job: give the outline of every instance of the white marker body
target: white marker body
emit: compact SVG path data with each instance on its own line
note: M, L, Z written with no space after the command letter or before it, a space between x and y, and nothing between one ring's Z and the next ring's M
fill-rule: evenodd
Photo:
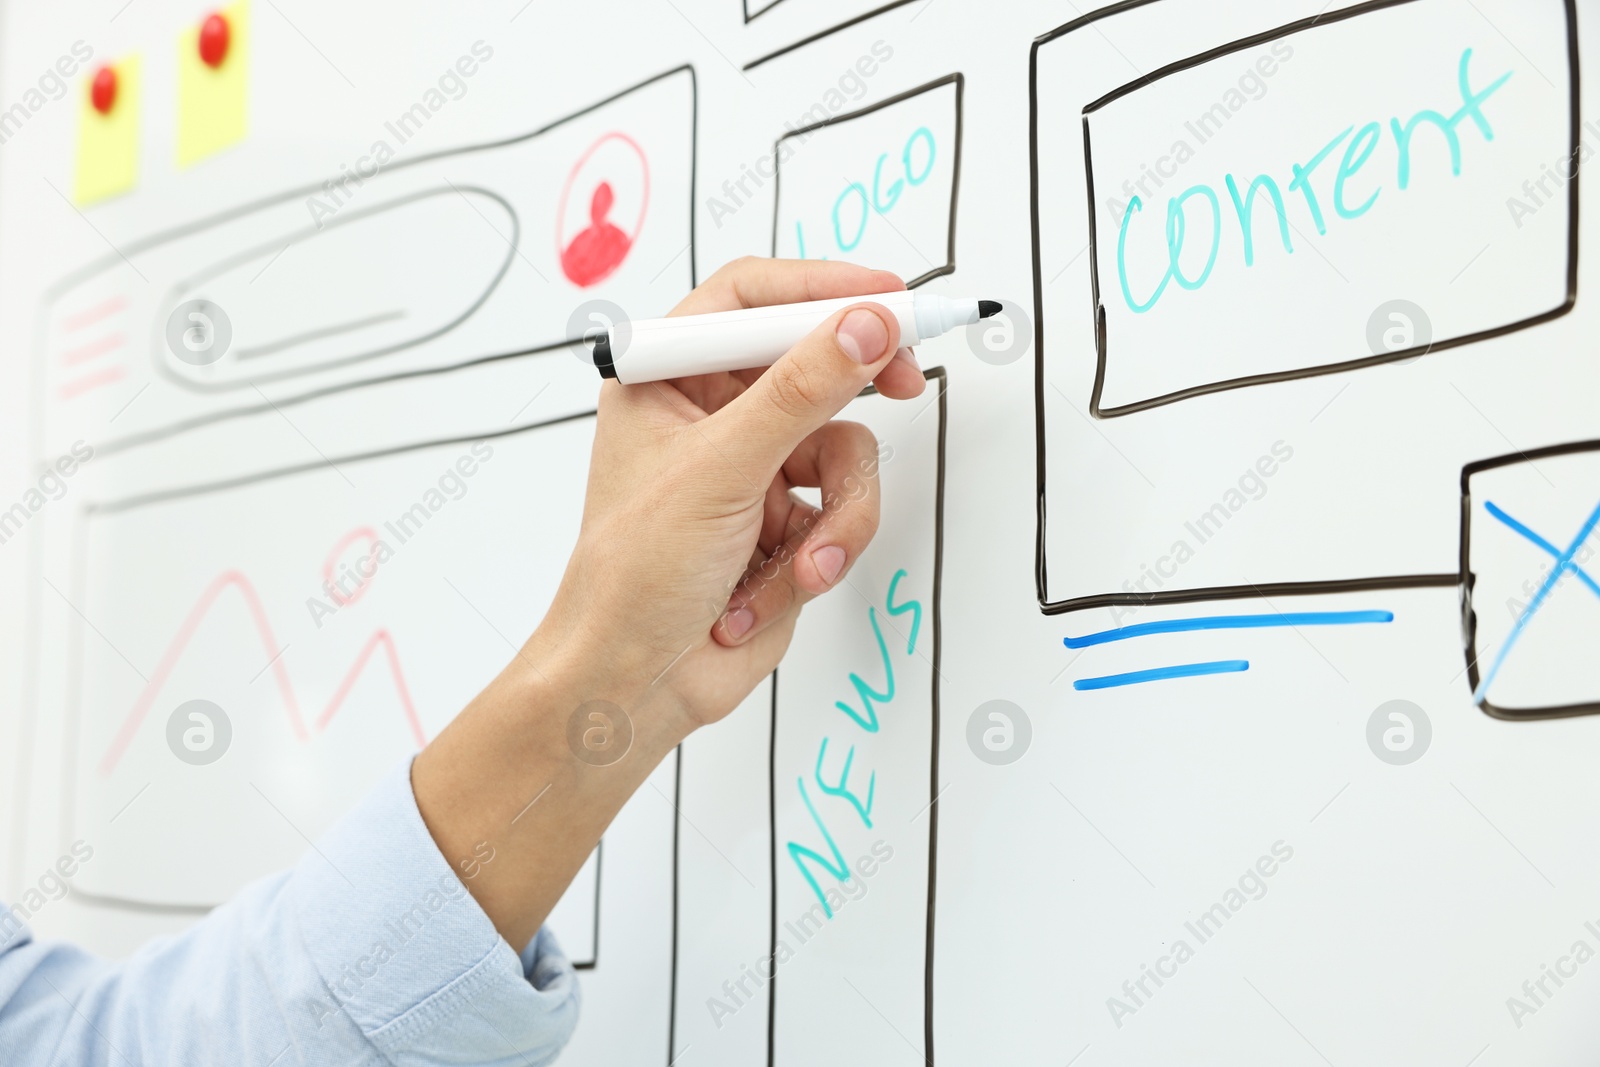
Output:
M903 291L897 292L617 324L608 330L613 376L626 385L711 373L769 366L839 310L864 302L881 305L899 321L901 347L910 346L979 320L978 301Z

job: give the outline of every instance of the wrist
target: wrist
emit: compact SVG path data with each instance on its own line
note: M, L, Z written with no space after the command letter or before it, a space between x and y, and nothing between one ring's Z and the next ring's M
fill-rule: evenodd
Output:
M638 758L652 768L694 730L694 719L678 695L660 680L663 666L646 663L641 656L568 630L541 625L518 653L509 668L522 695L519 703L544 723L547 730L556 727L565 732L565 747L580 761L591 766L608 766L614 760Z
M618 669L588 644L541 629L518 651L504 669L412 763L412 783L420 814L441 853L462 873L463 882L510 945L525 945L554 906L611 821L685 735L680 700L633 669Z

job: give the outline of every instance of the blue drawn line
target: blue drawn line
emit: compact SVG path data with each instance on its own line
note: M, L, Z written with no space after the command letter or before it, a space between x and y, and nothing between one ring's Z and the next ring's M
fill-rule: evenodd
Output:
M1485 506L1490 515L1553 557L1559 559L1561 555L1559 548L1491 502L1485 500ZM1574 564L1570 569L1591 591L1600 597L1600 585L1586 570Z
M1073 682L1073 688L1080 691L1105 689L1162 680L1200 676L1243 672L1249 670L1249 662L1244 660L1229 660L1178 665L1107 676L1080 679Z
M1473 695L1474 702L1480 705L1484 703L1488 689L1533 618L1543 607L1556 585L1567 571L1576 569L1571 560L1600 524L1600 504L1597 505L1567 548L1557 556L1556 564L1534 595L1527 608L1516 621L1489 670L1480 683Z
M1387 623L1394 621L1394 614L1388 611L1367 610L1365 611L1319 612L1261 615L1230 615L1172 620L1137 624L1077 637L1064 637L1064 643L1068 648L1079 649L1127 639L1164 633L1305 626L1324 626Z

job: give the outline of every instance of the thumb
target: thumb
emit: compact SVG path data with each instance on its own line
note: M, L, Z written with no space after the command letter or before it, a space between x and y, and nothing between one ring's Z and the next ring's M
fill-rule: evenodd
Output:
M702 422L702 428L739 453L761 459L775 471L806 438L832 419L873 380L899 347L899 322L883 305L863 302L836 313L761 374L742 394Z

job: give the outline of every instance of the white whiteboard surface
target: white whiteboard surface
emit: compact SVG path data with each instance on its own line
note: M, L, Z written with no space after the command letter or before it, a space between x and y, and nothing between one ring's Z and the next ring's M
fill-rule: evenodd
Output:
M1325 7L1319 0L1143 0L1090 11L1060 0L685 0L574 5L253 4L246 139L188 168L176 165L176 38L206 4L144 0L87 9L6 3L0 28L0 110L25 104L0 147L0 517L23 505L0 546L0 896L10 903L78 838L96 852L34 926L114 956L184 926L253 877L285 865L382 773L440 729L539 620L575 538L597 379L565 343L601 314L658 315L725 260L753 253L865 258L943 293L1005 299L1010 359L957 333L920 348L930 391L904 406L869 394L850 406L883 446L884 526L848 585L806 610L789 657L731 718L691 739L630 802L551 919L585 986L570 1064L1579 1064L1600 1049L1600 860L1593 849L1600 749L1597 369L1587 241L1592 201L1594 5L1545 0L1423 0ZM27 95L79 39L101 60L139 54L143 71L137 183L128 194L80 208L71 203L81 78L62 100ZM200 368L173 358L162 334L171 308L191 298L226 309L238 332L230 357ZM226 706L235 729L227 756L205 767L174 759L163 731L189 698ZM358 596L321 591L378 539L399 543ZM381 141L394 157L324 214L312 205ZM1167 269L1169 201L1185 194L1176 274L1144 309ZM1460 106L1510 74L1456 125L1459 174L1442 126ZM584 254L572 242L600 215L620 232ZM59 480L46 473L81 440L94 454ZM430 117L400 143L389 126L421 102ZM1405 190L1394 118L1414 141Z

